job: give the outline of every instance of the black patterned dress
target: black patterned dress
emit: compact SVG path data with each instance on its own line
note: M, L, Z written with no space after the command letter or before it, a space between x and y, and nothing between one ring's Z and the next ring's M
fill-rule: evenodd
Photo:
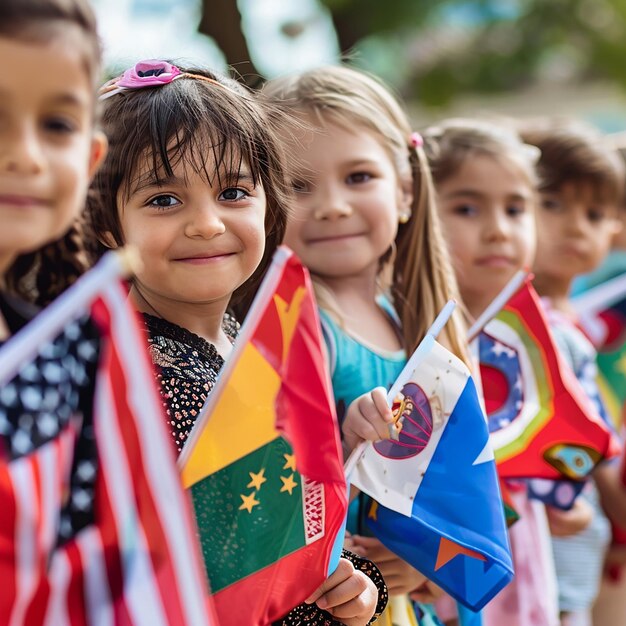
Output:
M195 334L177 325L160 318L144 313L144 319L148 335L149 352L156 371L157 382L168 422L168 428L177 451L180 452L202 407L215 383L224 361L212 344ZM275 626L340 626L340 622L314 604L302 604L294 609L283 619L275 622ZM355 568L364 572L376 585L379 597L373 622L385 608L388 599L386 585L378 569L370 562L344 550L342 556L352 562ZM233 317L226 313L222 328L233 342L240 327Z

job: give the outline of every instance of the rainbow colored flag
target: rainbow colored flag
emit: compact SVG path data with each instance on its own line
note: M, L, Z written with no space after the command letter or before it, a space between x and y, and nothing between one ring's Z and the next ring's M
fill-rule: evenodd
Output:
M221 626L261 626L278 619L307 598L336 567L340 554L347 508L347 494L338 426L326 363L323 353L320 325L308 274L290 250L281 246L277 252L229 358L179 459L183 484L191 492L200 534L204 560Z
M485 327L479 338L480 367L490 434L499 473L502 478L534 478L584 480L602 459L615 455L619 449L611 432L591 403L571 370L559 353L537 294L528 280Z

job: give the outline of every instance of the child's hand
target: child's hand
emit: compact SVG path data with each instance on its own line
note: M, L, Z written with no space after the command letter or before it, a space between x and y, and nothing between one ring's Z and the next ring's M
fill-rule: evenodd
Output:
M355 569L351 562L344 558L340 558L338 566L334 573L305 601L310 604L315 602L319 608L328 612L347 626L366 626L373 616L378 602L378 591L373 581L362 572Z
M556 537L565 537L574 535L586 529L592 521L594 513L592 507L583 499L579 497L575 501L573 506L569 511L564 511L550 506L546 506L546 511L551 534Z
M356 553L373 562L379 569L385 581L390 595L406 594L417 590L427 581L426 577L388 549L376 538L353 535L351 539Z
M349 452L353 450L361 441L366 440L374 441L389 438L389 426L393 421L393 414L387 403L387 391L382 387L378 387L356 399L349 405L342 426L344 440Z

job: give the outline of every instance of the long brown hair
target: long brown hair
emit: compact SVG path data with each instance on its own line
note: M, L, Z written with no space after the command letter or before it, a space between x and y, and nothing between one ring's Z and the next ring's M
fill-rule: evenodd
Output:
M399 225L395 242L396 254L389 252L381 259L381 270L389 259L395 257L393 261L392 297L401 321L405 349L410 353L415 349L438 313L449 299L458 299L457 285L442 236L435 204L435 197L427 161L422 149L413 145L410 140L412 129L406 114L396 99L382 83L372 76L344 66L317 68L299 75L272 80L264 89L264 93L274 102L296 111L311 113L320 120L331 121L347 128L361 127L373 133L390 156L400 179L411 178L413 187L413 202L411 215L407 223ZM463 358L467 356L465 327L461 314L455 313L443 332L445 342L458 355Z

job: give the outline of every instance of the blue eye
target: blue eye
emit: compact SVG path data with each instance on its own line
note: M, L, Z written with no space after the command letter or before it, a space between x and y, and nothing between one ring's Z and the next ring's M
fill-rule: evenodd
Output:
M180 203L178 199L171 195L166 194L162 194L151 199L148 204L153 207L162 209L169 208L176 206Z
M238 188L228 188L219 195L218 199L222 201L237 201L242 199L250 195L245 191Z

